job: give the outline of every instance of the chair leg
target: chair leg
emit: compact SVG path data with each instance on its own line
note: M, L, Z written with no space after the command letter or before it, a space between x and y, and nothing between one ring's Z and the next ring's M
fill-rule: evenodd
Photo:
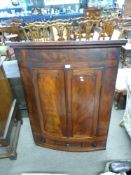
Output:
M116 91L115 94L115 99L114 97L115 101L115 109L125 109L125 105L126 101L125 96L126 96L124 92L123 91L119 92Z
M115 108L118 109L118 105L120 97L119 91L118 93L116 90L114 98L115 100Z

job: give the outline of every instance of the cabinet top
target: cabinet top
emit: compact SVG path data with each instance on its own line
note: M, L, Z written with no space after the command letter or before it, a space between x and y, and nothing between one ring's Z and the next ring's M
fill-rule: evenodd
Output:
M57 41L49 42L51 41L43 42L17 42L5 43L8 45L14 48L22 48L26 49L28 48L32 49L30 48L47 49L51 48L54 49L65 49L69 48L72 49L79 48L77 49L84 48L100 48L117 47L121 47L121 46L126 44L127 42L127 40L107 40L103 41L104 40L100 41Z

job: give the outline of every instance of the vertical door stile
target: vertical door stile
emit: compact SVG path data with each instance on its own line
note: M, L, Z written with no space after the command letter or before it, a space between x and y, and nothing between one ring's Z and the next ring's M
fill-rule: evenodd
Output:
M71 137L73 136L72 125L72 116L71 101L71 96L72 98L71 91L71 84L72 74L72 70L67 69L66 71L65 69L65 92L66 96L65 94L66 98L66 108L67 120L66 125L67 123L67 137Z
M99 70L98 69L97 74L96 85L97 83L95 94L95 98L96 96L95 101L95 106L97 106L94 111L94 116L98 116L97 117L93 117L93 121L92 134L95 135L97 134L98 118L99 116L99 108L100 100L101 90L102 86L101 88L102 82L102 76L103 72L102 71L104 70Z
M32 73L32 77L33 75L32 79L34 87L35 96L36 100L37 113L40 123L41 130L43 128L43 124L42 126L43 122L40 120L42 119L45 120L45 118L43 119L42 115L43 116L42 114L40 102L39 97L38 82L37 83L38 79L38 71L37 70L33 70Z
M66 132L67 134L66 127L67 129L66 122L66 103L65 105L66 102L65 97L66 99L65 94L65 84L64 79L65 79L64 75L65 77L64 72L63 70L59 72L60 84L59 83L60 87L61 91L60 89L60 93L61 101L60 99L62 107L63 115L61 115L61 129L64 137L66 137Z

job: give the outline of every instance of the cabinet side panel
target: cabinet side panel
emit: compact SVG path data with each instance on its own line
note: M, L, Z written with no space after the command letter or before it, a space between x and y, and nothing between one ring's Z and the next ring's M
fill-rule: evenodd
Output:
M37 143L38 140L38 142L42 139L42 135L40 126L40 122L37 110L35 96L34 91L34 87L32 81L31 73L30 73L29 69L23 67L21 61L20 64L19 64L21 72L22 78L24 85L25 96L27 104L29 116L30 121L33 134L34 138Z
M110 119L112 107L113 98L115 86L116 77L117 69L116 67L111 67L113 68L107 68L104 74L103 80L103 84L101 94L100 106L99 111L99 118L97 134L100 136L106 136L107 134L110 121Z

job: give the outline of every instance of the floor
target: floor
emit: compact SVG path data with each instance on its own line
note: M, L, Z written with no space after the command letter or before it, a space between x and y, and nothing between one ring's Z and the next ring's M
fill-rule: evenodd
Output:
M70 152L58 151L39 147L34 144L31 132L30 125L28 120L26 111L23 112L24 122L21 129L18 146L17 150L18 154L17 160L3 159L0 160L0 175L19 175L22 173L30 173L37 172L45 173L43 172L54 173L66 173L72 175L97 175L104 170L105 163L110 160L123 159L131 159L131 140L124 129L119 126L119 123L122 118L124 110L114 110L113 108L111 122L109 131L109 135L107 143L107 149L102 151L86 152L76 152L78 153Z

